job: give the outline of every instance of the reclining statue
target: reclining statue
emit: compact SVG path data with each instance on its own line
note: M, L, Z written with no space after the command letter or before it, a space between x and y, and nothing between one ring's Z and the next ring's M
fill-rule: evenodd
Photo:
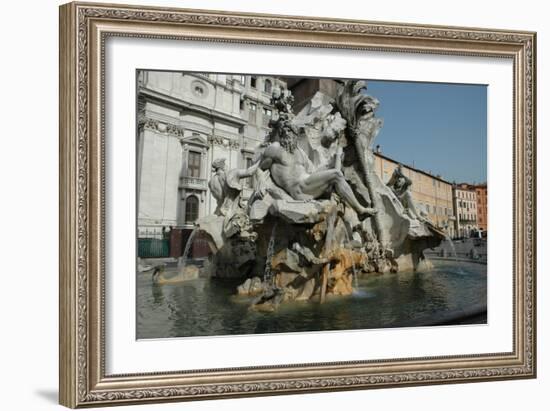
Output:
M260 169L270 171L271 177L276 185L282 188L293 200L306 201L319 198L328 191L333 190L350 206L361 216L370 216L376 213L376 209L363 206L357 199L351 188L345 179L343 173L331 164L326 164L316 168L303 150L297 144L297 131L290 121L285 119L280 122L276 139L269 144L261 157L259 164ZM335 164L337 159L334 159Z

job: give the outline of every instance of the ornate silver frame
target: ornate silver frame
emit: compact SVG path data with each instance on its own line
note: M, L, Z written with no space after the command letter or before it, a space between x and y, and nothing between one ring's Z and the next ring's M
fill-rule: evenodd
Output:
M535 102L536 34L529 32L401 24L195 10L156 8L84 3L71 3L60 7L60 403L69 407L96 406L171 400L189 400L417 385L482 381L518 378L534 378L536 374L536 302L535 276L536 249ZM348 362L162 373L149 373L137 375L106 375L104 364L104 184L103 75L105 38L119 36L278 45L359 49L415 53L487 56L512 59L514 64L514 254L514 348L512 352L477 355Z

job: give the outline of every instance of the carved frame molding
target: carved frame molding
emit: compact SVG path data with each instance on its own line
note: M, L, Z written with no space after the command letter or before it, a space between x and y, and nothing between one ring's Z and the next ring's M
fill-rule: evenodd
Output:
M481 381L516 378L532 378L536 376L536 265L535 163L536 159L535 99L536 71L536 34L528 32L370 22L178 9L154 8L85 3L71 3L60 7L60 186L64 188L60 193L60 403L69 407L96 406L157 401L210 399L243 396ZM104 42L108 36L117 36L297 46L359 49L413 53L489 56L513 59L514 65L514 282L514 352L475 355L275 366L128 375L105 375L104 308L104 184Z

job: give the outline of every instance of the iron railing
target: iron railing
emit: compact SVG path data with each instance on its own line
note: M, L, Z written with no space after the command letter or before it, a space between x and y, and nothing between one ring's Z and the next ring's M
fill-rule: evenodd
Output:
M138 238L138 257L143 258L164 258L169 257L170 253L169 239L143 238Z

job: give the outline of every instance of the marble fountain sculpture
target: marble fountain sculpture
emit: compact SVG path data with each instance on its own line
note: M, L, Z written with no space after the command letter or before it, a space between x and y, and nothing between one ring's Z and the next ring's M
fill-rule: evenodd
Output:
M258 147L254 164L246 170L234 169L227 170L223 160L215 160L212 165L214 174L208 185L218 204L215 213L199 220L196 227L206 233L213 252L213 277L242 277L243 281L236 292L240 295L256 296L251 308L269 311L286 301L324 301L328 295L348 295L352 293L357 275L414 270L424 261L424 250L438 245L446 237L416 206L410 192L411 182L398 167L386 185L374 171L373 143L384 122L375 115L380 101L366 93L367 84L363 81L349 80L340 83L336 99L318 91L297 115L292 112L293 97L288 90L275 89L272 98L276 113L269 125L271 130L264 143ZM246 202L242 197L242 178L253 177L254 191Z

